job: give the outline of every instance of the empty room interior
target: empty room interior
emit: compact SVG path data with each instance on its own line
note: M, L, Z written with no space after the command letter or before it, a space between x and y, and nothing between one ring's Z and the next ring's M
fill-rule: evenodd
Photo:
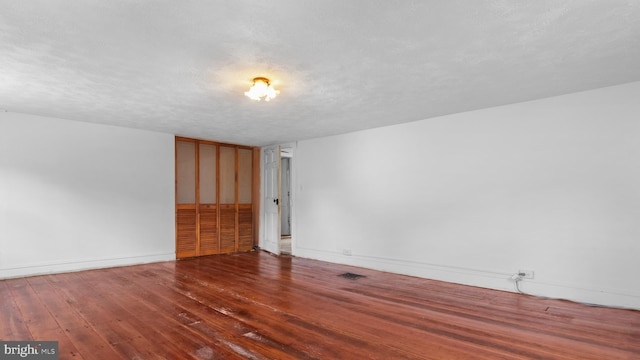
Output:
M0 1L0 357L52 347L59 359L640 359L640 2L623 0L495 1L123 1Z

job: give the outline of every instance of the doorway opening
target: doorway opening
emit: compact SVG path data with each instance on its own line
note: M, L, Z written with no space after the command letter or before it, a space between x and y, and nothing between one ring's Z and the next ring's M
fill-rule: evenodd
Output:
M276 255L282 253L294 255L296 246L296 221L294 205L296 195L295 191L296 183L294 155L296 143L267 146L261 148L261 168L262 200L260 206L260 237L259 244L262 249Z
M291 198L291 165L292 155L289 149L282 148L281 151L281 171L280 194L281 198L280 225L280 252L284 254L292 254L291 233L291 207L292 203Z

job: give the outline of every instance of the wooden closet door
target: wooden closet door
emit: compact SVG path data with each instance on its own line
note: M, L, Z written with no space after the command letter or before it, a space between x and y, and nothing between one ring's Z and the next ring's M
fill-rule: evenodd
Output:
M193 256L197 256L197 220L196 197L196 143L192 141L176 141L176 249L176 257L180 258Z
M252 203L253 193L256 191L253 176L260 171L254 168L255 149L239 145L221 144L203 140L176 137L176 257L180 258L252 250L254 243L255 209Z
M253 217L252 194L253 186L252 182L253 176L253 151L250 149L238 148L238 172L237 170L238 183L238 251L244 251L251 250L253 246Z
M199 189L198 193L199 239L198 243L199 247L198 255L209 255L219 253L218 231L217 188L217 147L215 144L199 143L198 161L198 168L199 178L198 185Z
M220 203L219 207L220 215L219 219L220 223L220 253L227 253L237 251L236 212L236 147L220 146L219 149L220 153L219 158L219 178L220 182L219 186Z

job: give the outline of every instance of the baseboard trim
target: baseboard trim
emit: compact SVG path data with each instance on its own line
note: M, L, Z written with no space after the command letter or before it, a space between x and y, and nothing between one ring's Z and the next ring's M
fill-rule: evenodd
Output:
M135 265L149 263L175 260L175 253L161 253L159 254L152 254L112 258L100 258L52 262L0 269L0 279L6 279L60 273L71 272L104 268Z
M356 255L344 255L336 252L296 247L292 250L294 256L354 266L388 272L466 285L511 292L515 292L515 284L511 278L512 273L481 269L464 268L379 257ZM634 294L627 290L613 289L594 289L578 284L543 282L536 280L526 280L520 282L520 289L526 294L540 297L561 299L593 305L640 310L640 294Z

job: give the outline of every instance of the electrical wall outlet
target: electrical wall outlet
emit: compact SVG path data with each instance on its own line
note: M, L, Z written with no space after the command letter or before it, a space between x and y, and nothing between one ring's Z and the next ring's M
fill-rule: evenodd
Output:
M342 252L343 255L350 256L352 255L352 253L351 249L343 249Z
M522 270L518 270L518 274L523 278L528 279L534 279L534 271L532 270L526 270L520 269Z

